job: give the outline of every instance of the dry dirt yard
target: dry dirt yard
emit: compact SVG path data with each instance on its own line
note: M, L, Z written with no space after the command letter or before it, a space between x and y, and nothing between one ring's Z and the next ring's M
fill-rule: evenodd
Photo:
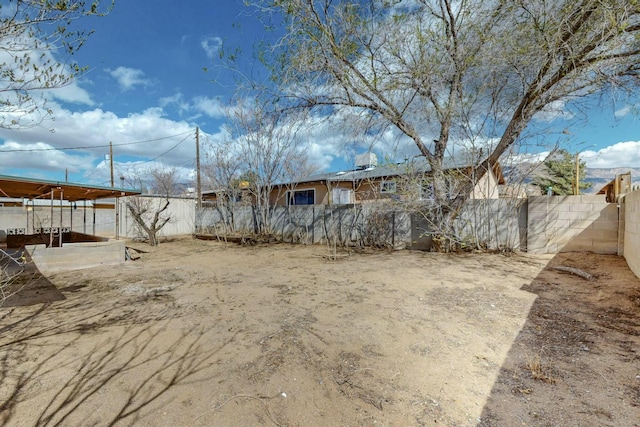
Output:
M39 280L0 308L0 424L14 426L250 426L254 425L299 426L640 426L640 283L620 257L576 253L547 258L528 255L443 254L402 251L343 254L337 260L327 259L327 247L279 245L245 247L182 238L152 249L136 243L131 246L151 251L118 267L89 269L52 275ZM552 269L559 265L578 268L595 276L593 281Z

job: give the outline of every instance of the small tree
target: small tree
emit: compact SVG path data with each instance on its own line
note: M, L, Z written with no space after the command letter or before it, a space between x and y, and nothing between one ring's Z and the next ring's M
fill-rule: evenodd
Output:
M158 237L158 232L166 225L174 219L167 211L170 204L170 196L175 193L177 186L176 177L177 173L175 169L171 168L156 168L147 171L147 178L149 181L149 189L152 196L156 195L160 197L140 196L135 196L129 197L126 203L127 208L134 220L136 225L142 236L145 236L148 242L152 246L157 246L159 242ZM134 181L139 187L144 188L145 179L139 174L134 175Z
M562 148L550 154L543 164L543 169L539 175L535 177L533 181L535 185L539 186L545 195L550 187L555 195L575 195L580 193L580 190L586 190L592 187L592 183L584 181L585 175L585 162L580 160L575 156ZM576 181L580 182L578 191L576 191ZM576 168L576 160L578 160L578 168Z
M302 122L291 115L272 107L269 103L262 103L258 99L252 106L241 105L228 110L227 116L230 139L226 143L228 151L238 154L241 161L239 178L248 192L255 210L255 232L262 234L269 234L273 232L271 222L274 205L284 196L287 189L283 183L292 181L306 174L312 169L308 167L304 145L298 136ZM238 183L233 179L229 184Z
M219 145L209 142L206 147L205 156L205 161L202 169L207 185L216 192L216 198L215 209L221 217L227 233L235 231L235 211L238 203L242 197L243 189L243 182L240 176L241 172L242 160L233 143L229 142Z

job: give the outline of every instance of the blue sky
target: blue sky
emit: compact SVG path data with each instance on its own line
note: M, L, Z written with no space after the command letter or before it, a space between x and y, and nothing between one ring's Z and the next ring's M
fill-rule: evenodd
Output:
M216 59L221 44L241 48L249 60L252 44L268 35L241 0L210 1L190 0L181 3L167 0L117 1L112 13L103 18L84 19L77 24L96 30L74 59L91 70L71 85L47 93L48 105L54 112L54 120L47 120L37 126L15 131L0 129L0 174L59 180L64 180L66 171L70 181L106 185L110 182L109 163L106 158L109 142L113 143L116 180L140 164L152 166L158 163L175 167L184 179L192 178L195 165L195 127L201 128L203 148L224 139L221 105L231 97L234 87L232 75ZM602 109L589 110L587 120L567 127L566 132L559 137L571 152L580 151L590 167L640 167L640 129L637 115L625 100L616 100ZM356 153L346 145L347 138L333 127L316 125L308 138L312 141L309 156L321 170L335 170L347 167ZM394 137L390 136L385 146L385 137L376 149L380 156L389 155Z

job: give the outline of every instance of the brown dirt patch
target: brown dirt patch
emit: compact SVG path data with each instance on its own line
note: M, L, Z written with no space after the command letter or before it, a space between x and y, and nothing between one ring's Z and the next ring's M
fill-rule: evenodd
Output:
M275 425L299 426L344 425L598 425L635 426L640 418L640 304L640 284L620 258L575 253L552 259L551 264L582 268L597 277L592 281L544 268L550 258L477 254L452 255L409 252L374 252L326 259L327 249L319 246L263 245L247 247L187 239L166 243L119 268L97 268L53 275L24 294L40 298L54 286L57 297L48 302L0 308L0 423L8 425L140 425L144 426Z
M640 307L637 302L640 282L628 268L624 259L616 256L576 253L558 254L533 282L522 288L539 296L528 313L527 322L514 343L484 411L480 426L512 426L516 425L547 426L565 425L580 426L640 426ZM552 266L571 266L595 276L593 281L554 270Z

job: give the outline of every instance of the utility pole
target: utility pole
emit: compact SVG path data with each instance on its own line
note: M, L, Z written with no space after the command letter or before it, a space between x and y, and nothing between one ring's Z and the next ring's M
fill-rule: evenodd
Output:
M111 187L114 188L114 177L113 158L113 152L112 143L110 140L109 145L109 155L110 163L111 183Z
M199 138L199 129L200 128L196 127L196 208L201 208L201 200L202 196L201 191L201 182L200 161Z

